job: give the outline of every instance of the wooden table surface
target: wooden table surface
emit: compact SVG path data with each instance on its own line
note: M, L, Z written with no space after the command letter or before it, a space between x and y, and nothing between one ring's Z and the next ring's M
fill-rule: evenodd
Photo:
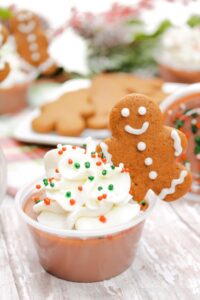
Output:
M19 220L16 212L13 199L6 195L3 205L0 208L0 300L60 300L64 299L69 300L123 299L138 300L193 300L200 299L200 204L191 202L179 201L172 204L163 203L159 203L146 223L136 258L131 268L122 274L112 279L98 283L84 284L68 282L56 278L50 275L43 270L38 261L37 255L32 241L28 231L21 220Z

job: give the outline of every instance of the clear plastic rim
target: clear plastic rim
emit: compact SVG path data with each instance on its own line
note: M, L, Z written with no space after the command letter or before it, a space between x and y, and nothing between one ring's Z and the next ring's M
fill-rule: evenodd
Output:
M165 99L160 105L161 110L164 112L177 100L183 97L197 93L200 93L200 83L195 83L185 87L179 89L179 90L168 97L166 98Z
M2 151L0 149L0 167L1 165L0 170L0 186L1 184L0 191L0 205L3 201L3 199L6 193L7 179L7 171L6 160L4 155Z
M39 230L47 233L56 235L62 237L76 238L85 239L90 238L101 237L112 234L115 234L133 227L146 219L152 211L156 203L158 198L152 190L148 191L146 198L149 204L148 209L137 217L132 221L122 225L116 226L115 227L99 231L89 231L71 230L67 230L51 228L39 223L31 218L25 213L23 209L23 205L28 198L33 194L33 187L41 178L33 182L26 185L18 191L15 198L15 202L16 208L18 213L25 222L35 228Z

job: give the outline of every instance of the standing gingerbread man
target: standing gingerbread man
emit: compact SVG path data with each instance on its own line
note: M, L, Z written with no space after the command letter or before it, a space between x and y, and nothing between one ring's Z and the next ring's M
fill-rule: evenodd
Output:
M129 170L132 182L131 191L135 200L139 201L144 199L149 189L153 190L162 200L171 201L178 199L189 190L191 183L191 175L184 166L179 164L176 159L185 149L187 145L187 141L185 135L181 132L170 127L164 126L162 113L154 101L143 95L137 94L131 94L124 97L112 110L110 116L110 128L112 132L112 137L100 144L102 151L107 150L114 165L118 165L123 162L125 167Z

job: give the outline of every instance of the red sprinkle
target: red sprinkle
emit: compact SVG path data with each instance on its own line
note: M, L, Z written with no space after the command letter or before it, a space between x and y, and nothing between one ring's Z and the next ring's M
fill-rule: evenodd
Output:
M71 206L75 205L76 201L74 199L70 199L70 201L69 201Z
M106 199L107 198L107 194L103 194L103 199Z
M62 149L61 151L60 149L58 152L59 155L62 155L63 153Z
M200 123L199 121L196 125L197 128L200 129Z
M56 178L52 177L48 179L50 183Z
M66 151L67 150L66 147L62 147L62 151Z
M78 186L78 190L81 191L83 191L83 187L82 186Z
M101 161L100 161L96 162L97 167L98 166L102 166L100 165L102 164Z
M40 201L40 198L36 196L31 199L35 202L37 202L39 199Z
M91 154L91 157L94 158L97 156L95 154Z
M68 159L68 164L73 164L73 160L72 159Z
M98 153L98 157L101 158L102 158L102 154L100 153Z
M98 196L97 200L98 199L100 202L103 198L103 194L102 196Z
M133 195L133 193L131 189L129 192L130 195Z
M100 217L99 215L99 221L103 223L105 223L107 221L105 216L101 215Z
M72 149L76 149L76 146L72 146Z
M102 158L103 163L105 164L107 162L106 158Z
M48 198L44 198L44 201L45 205L50 205L50 199Z
M55 170L56 173L59 173L59 171L57 167Z
M36 186L36 189L40 189L41 187L40 183L39 185L38 183Z

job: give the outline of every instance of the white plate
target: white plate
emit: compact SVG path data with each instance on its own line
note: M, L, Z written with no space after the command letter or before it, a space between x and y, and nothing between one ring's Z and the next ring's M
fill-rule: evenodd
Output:
M53 132L46 134L42 134L34 132L31 127L32 120L39 114L39 109L35 109L34 111L28 112L14 132L13 137L20 141L37 144L52 145L56 145L60 143L63 144L70 144L79 145L84 143L86 137L91 136L94 140L98 141L105 138L109 136L110 134L109 130L96 130L88 129L84 130L80 137L61 136ZM91 84L89 80L81 79L76 80L72 80L65 83L57 89L58 90L51 93L46 101L51 101L65 92L87 87ZM163 85L163 90L167 92L172 92L185 85L181 84L167 83Z

